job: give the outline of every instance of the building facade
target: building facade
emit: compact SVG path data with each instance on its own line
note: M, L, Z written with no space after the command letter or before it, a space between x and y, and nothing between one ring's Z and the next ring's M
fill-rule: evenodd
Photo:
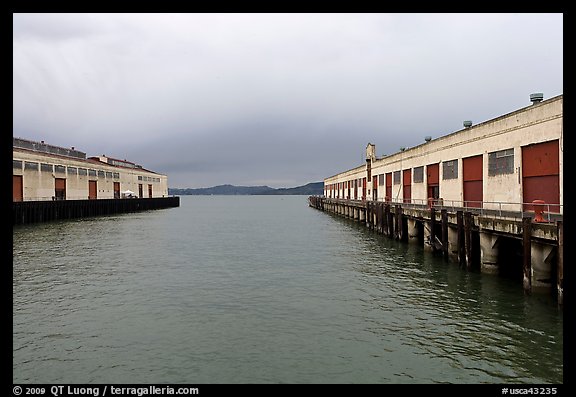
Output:
M168 197L167 176L145 169L141 166L126 160L120 160L105 156L91 157L86 158L86 153L79 151L74 148L65 148L19 138L13 138L13 201L85 200L94 199L107 199L133 197L146 198Z
M524 211L535 199L544 201L548 212L563 214L563 95L542 101L542 94L531 94L532 105L476 125L464 121L464 129L435 139L427 138L426 143L410 148L404 148L396 153L378 159L375 154L375 146L369 143L366 149L366 164L324 179L324 195L329 198L384 201L428 205L439 202L447 206L480 208L509 211Z

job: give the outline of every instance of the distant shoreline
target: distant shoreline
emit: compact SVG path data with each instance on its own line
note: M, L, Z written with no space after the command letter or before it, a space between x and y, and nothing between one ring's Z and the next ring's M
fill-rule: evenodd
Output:
M236 186L228 184L204 188L168 188L168 194L171 195L323 195L323 182L314 182L301 186L290 188L272 188L268 186Z

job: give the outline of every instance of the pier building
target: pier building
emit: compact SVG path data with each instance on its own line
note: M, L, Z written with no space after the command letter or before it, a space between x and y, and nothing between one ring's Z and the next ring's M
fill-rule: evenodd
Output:
M167 176L147 169L136 163L103 155L90 157L73 147L67 148L48 144L43 141L39 142L13 137L13 200L14 223L27 223L34 220L39 221L90 215L104 214L144 209L161 208L167 206L177 206L178 198L169 198ZM132 202L124 200L130 198Z
M516 274L522 278L525 291L548 291L556 283L560 302L563 289L563 128L563 95L544 100L542 93L530 94L531 105L475 125L469 120L463 121L463 129L434 139L428 135L422 144L409 148L403 147L389 155L377 156L375 144L366 145L366 163L324 179L324 197L310 197L311 206L365 222L368 226L398 239L423 243L426 249L439 252L469 268L477 267L484 273Z

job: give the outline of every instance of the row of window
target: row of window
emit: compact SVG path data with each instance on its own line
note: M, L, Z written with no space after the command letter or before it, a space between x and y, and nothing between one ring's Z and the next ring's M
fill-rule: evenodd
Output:
M138 180L140 181L151 182L160 182L160 178L154 177L142 176L138 176Z
M22 165L26 171L35 171L60 173L64 174L73 175L89 176L113 179L119 179L120 177L119 172L113 172L98 170L75 167L42 163L32 162L17 160L13 160L13 169L22 170Z
M514 171L514 149L508 149L488 153L488 175L493 176L505 174L512 174ZM458 160L442 161L442 174L443 180L456 179L458 178ZM412 183L424 183L424 166L413 167L413 172ZM401 183L401 171L393 171L393 182L396 186ZM381 173L378 177L378 186L385 186L385 175ZM355 187L361 184L354 181Z
M13 160L13 169L22 170L23 166L25 171L32 171L51 172L72 175L88 176L112 179L119 179L120 177L119 173L107 171L82 168L44 163L30 162L29 161ZM138 176L138 181L156 182L160 182L160 178L144 176Z

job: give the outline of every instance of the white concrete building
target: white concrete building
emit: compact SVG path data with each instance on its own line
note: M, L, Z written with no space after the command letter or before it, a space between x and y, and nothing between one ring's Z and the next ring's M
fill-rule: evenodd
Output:
M542 101L542 94L531 94L532 105L476 125L464 121L465 128L455 132L381 158L376 158L374 145L368 144L366 154L366 164L324 179L324 193L326 197L347 199L387 201L427 205L431 199L435 203L440 202L447 206L464 207L477 207L507 211L522 211L534 200L542 200L547 204L546 211L554 213L563 213L563 95Z
M134 196L142 198L168 197L167 176L146 169L141 166L126 160L120 160L105 156L92 157L86 158L86 154L72 148L70 149L13 137L13 201L79 200L123 198L129 196L126 191L132 191Z

